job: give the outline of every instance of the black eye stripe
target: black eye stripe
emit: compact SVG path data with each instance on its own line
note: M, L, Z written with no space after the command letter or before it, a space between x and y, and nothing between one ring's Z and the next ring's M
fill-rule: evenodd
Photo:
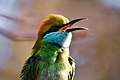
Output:
M45 32L43 36L44 36L49 33L51 32L55 32L59 30L59 27L53 26L49 29L49 30Z
M50 29L50 31L56 31L60 28L58 27L52 26Z

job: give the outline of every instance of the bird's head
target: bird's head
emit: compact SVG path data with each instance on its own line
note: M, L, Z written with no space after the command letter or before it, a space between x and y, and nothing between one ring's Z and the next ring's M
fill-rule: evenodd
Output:
M62 46L62 48L66 48L69 47L71 42L72 36L71 32L78 30L89 30L86 28L70 28L72 29L67 29L64 31L52 32L47 34L43 37L43 41L44 40L51 44L61 48Z
M41 36L43 36L51 32L55 32L61 30L67 30L65 29L69 28L75 23L82 20L86 19L87 18L82 18L73 20L69 22L69 20L65 17L59 14L52 14L48 15L48 17L42 21L42 22L39 29L38 33L38 37Z
M68 31L72 29L70 29L73 24L79 21L86 19L87 18L83 18L75 19L71 21L70 21L65 17L61 15L57 14L51 14L49 15L48 16L48 17L42 21L42 22L39 29L38 33L38 37L36 42L34 46L33 47L33 54L37 52L38 51L40 47L41 41L45 35L49 34L50 35L49 33L53 34L51 32L64 31ZM58 34L56 33L52 35L54 35L54 36ZM67 34L69 33L64 33L64 35ZM59 32L57 33L61 34ZM56 36L55 38L57 38ZM66 37L65 39L67 39Z
M48 17L44 19L41 24L38 32L38 37L40 35L41 36L42 35L43 36L48 33L50 32L54 32L59 30L61 28L59 27L69 22L69 20L65 17L61 15L57 14L51 14L47 16Z

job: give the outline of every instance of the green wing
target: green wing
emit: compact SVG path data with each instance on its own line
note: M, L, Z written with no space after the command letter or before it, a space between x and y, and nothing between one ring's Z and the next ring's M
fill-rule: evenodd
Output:
M20 76L22 80L38 80L38 79L40 76L40 72L39 61L42 59L38 56L33 56L35 55L32 56L28 59L23 67L22 71L21 72Z

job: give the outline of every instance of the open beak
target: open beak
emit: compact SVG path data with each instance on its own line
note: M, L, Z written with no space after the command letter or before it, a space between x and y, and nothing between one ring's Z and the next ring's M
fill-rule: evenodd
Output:
M83 27L79 27L81 28L71 28L66 30L66 32L70 32L78 30L88 30L90 29Z
M70 22L65 24L61 26L60 30L62 31L71 32L77 30L88 30L88 28L81 27L79 28L71 28L71 26L75 23L79 21L86 20L88 18L82 18L78 19L75 19L71 21Z
M79 21L86 20L88 18L78 18L80 19L75 19L71 21L70 22L65 24L61 26L55 27L54 26L50 28L47 32L44 33L44 35L51 32L60 31L64 31L71 32L77 30L88 30L88 29L83 27L77 28L71 28L71 26L75 23ZM58 27L59 27L59 28L58 29Z

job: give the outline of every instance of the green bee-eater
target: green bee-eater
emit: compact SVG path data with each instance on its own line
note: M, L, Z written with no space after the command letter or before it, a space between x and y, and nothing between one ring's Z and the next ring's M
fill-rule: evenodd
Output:
M75 23L82 20L86 19L87 18L82 18L73 20L69 22L69 20L63 16L58 14L50 14L47 18L43 20L40 26L38 33L38 37L36 42L33 48L32 56L27 60L21 72L21 76L22 80L73 80L74 73L75 69L75 65L74 61L69 55L69 46L71 39L69 36L72 34L69 32L76 30L81 29L85 30L85 28L79 28L67 29L70 27ZM67 43L60 43L63 41L64 42L69 42ZM62 31L60 32L55 32L57 31ZM65 46L63 46L67 44L69 45ZM55 33L50 33L53 32ZM60 40L61 42L59 42Z
M34 55L31 56L26 62L22 70L21 75L22 80L73 80L74 75L75 71L75 63L73 59L69 56L69 48L71 41L72 36L71 32L77 30L87 30L84 28L72 28L70 29L66 29L65 31L53 32L46 34L41 41L41 47L38 52Z
M69 20L65 17L59 14L51 14L47 16L48 17L44 19L41 24L38 31L38 36L34 46L33 45L32 51L33 49L32 54L38 53L37 52L40 48L41 41L44 35L51 32L55 32L58 31L62 28L62 31L63 30L75 23L76 22L84 19L86 18L82 18L78 19L72 21L71 24L65 27L64 27L64 25L68 24L69 22ZM61 27L63 27L65 28L63 28Z

